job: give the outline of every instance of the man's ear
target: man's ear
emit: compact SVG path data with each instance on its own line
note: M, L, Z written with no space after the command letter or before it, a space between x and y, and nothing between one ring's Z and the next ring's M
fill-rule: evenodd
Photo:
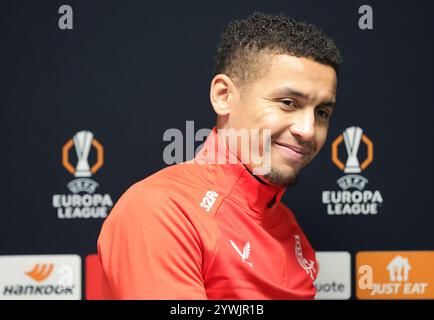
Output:
M227 75L223 74L217 74L213 79L211 83L210 92L210 99L212 104L215 111L218 116L226 116L230 114L233 103L235 98L236 98L237 90L233 82Z

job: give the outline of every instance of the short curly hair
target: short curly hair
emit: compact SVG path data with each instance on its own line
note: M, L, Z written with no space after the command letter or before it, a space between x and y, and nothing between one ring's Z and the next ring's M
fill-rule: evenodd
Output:
M224 73L243 83L262 72L266 69L259 59L260 53L268 53L287 54L299 57L306 57L325 65L333 67L337 75L342 61L340 52L333 40L317 27L310 23L296 21L282 13L277 15L273 15L256 12L245 19L231 22L220 38L215 59L214 74Z

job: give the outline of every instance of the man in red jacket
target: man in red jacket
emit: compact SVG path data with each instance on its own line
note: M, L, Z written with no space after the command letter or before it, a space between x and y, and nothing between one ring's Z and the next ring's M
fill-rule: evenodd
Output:
M114 299L313 299L315 295L314 283L318 270L314 251L290 210L280 200L286 188L296 182L299 171L316 156L326 140L329 122L336 100L337 73L341 60L340 53L331 39L313 25L299 22L282 15L277 16L255 13L246 19L231 23L221 37L216 58L216 72L211 84L210 99L217 116L217 123L200 151L192 161L168 167L133 185L120 199L105 222L98 241L98 249L103 268ZM247 149L240 146L239 136L233 144L226 133L231 130L237 132L245 130L259 133L259 149L255 151L253 137L248 137ZM268 154L270 165L264 170L257 170ZM262 162L248 161L259 156Z

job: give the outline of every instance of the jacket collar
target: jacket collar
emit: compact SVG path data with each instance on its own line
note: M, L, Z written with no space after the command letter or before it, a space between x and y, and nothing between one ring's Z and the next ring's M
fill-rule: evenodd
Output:
M205 142L203 147L196 156L194 160L196 163L207 164L212 164L212 166L207 166L207 170L213 171L207 176L214 180L210 183L222 185L228 189L228 196L252 210L257 219L263 220L269 212L273 210L280 201L282 196L286 189L282 187L275 186L267 183L254 176L238 158L230 152L228 148L218 135L216 127L214 127Z

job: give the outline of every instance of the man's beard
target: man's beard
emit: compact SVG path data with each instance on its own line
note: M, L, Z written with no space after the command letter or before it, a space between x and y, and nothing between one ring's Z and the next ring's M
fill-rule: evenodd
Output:
M294 174L274 167L271 167L270 171L268 174L264 175L264 178L271 184L283 187L289 187L293 186L299 182L300 176L298 172Z

